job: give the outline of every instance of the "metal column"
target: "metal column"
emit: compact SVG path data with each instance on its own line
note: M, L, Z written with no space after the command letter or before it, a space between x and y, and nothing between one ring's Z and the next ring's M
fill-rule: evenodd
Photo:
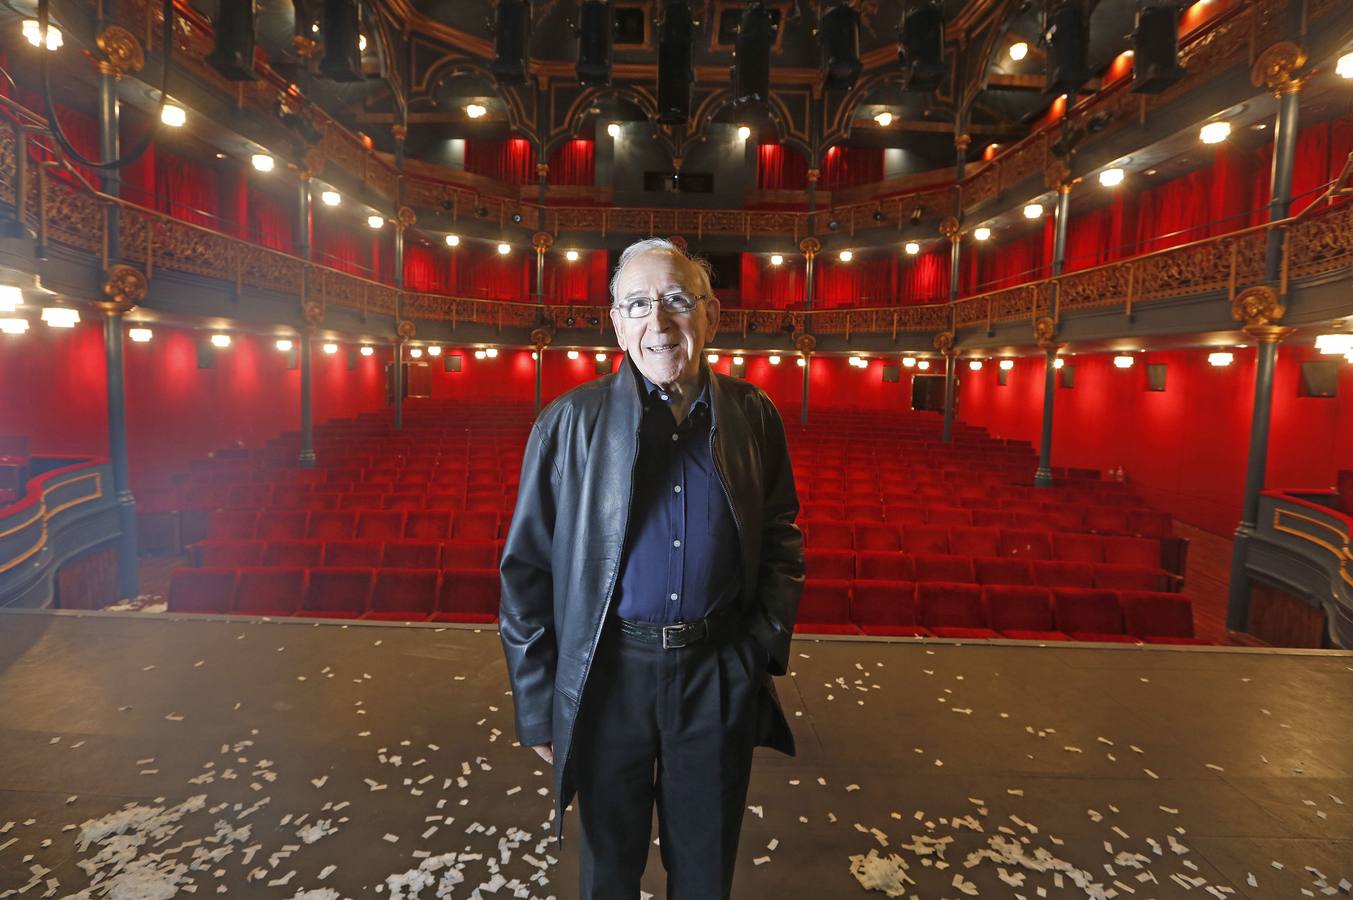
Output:
M312 372L311 340L314 327L306 315L299 342L300 394L300 431L301 447L297 464L302 468L313 468L316 463L313 443ZM307 262L302 271L302 309L304 314L308 302L309 272L309 263L311 259L313 226L310 183L308 177L302 177L298 184L297 207L298 211L297 226L300 256Z
M1045 351L1044 391L1042 431L1039 453L1039 463L1035 476L1035 487L1048 488L1053 487L1053 477L1051 469L1051 454L1053 435L1053 420L1056 394L1055 365L1058 347L1049 340L1040 342ZM1058 194L1054 225L1054 238L1052 272L1054 279L1064 271L1067 230L1069 222L1069 205L1072 182L1064 182L1058 186ZM1059 283L1054 280L1052 284L1052 313L1056 308Z

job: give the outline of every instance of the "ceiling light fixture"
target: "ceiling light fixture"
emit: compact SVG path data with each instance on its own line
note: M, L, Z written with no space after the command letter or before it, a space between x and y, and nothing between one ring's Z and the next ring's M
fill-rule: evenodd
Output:
M382 215L376 214L372 214L368 216L367 221L368 226L372 229L382 229L385 223L385 219Z
M451 247L457 247L460 242L459 236L455 234L447 234L445 237L445 243Z
M427 348L428 355L432 357L440 357L444 349L439 345L432 345Z
M41 314L41 318L49 327L60 328L72 328L80 321L79 312L75 308L60 306L44 307Z
M1108 187L1114 187L1120 185L1124 180L1125 174L1123 169L1119 168L1109 168L1100 172L1098 177L1101 186Z
M43 43L39 21L35 19L26 19L22 26L22 33L26 40L35 47L40 47ZM59 29L49 21L46 38L46 48L50 51L55 51L63 47L63 38Z
M844 250L840 252L839 257L840 261L847 263L851 262L853 258L853 252L850 250Z
M251 156L251 164L257 171L264 172L270 172L274 169L275 161L270 155L263 153L256 153Z
M368 345L363 345L360 349L361 355L365 357L371 357L374 353L374 348Z
M1216 367L1223 367L1231 365L1234 360L1234 355L1230 352L1224 351L1210 352L1207 359L1209 365Z
M1023 212L1024 217L1031 220L1040 218L1044 212L1043 206L1039 203L1030 203L1024 207Z
M604 362L608 360L608 355L603 352L599 352L595 354L595 360L598 362Z
M1327 355L1343 355L1353 350L1353 333L1331 333L1318 335L1315 341L1315 348L1321 353Z
M747 126L743 125L738 127L737 132L737 136L739 140L745 141L749 139L751 135L751 129Z
M321 200L324 205L332 207L338 206L341 202L341 195L336 191L329 189L321 192Z
M275 343L276 349L281 352L287 352L293 349L293 342L288 339L278 339Z
M29 324L27 320L22 318L5 318L0 320L0 333L9 334L22 334L29 330Z
M983 364L981 360L971 360L969 363L969 367L971 371L979 371L983 368Z
M1062 369L1065 364L1065 360L1059 357L1053 360L1053 365L1054 369Z
M163 124L167 126L176 128L181 127L186 123L186 112L184 108L172 102L166 102L162 108L160 117Z
M1119 355L1114 357L1113 364L1116 368L1123 369L1133 368L1136 359L1130 355Z
M495 347L490 347L485 350L486 357L492 359L498 357L498 349Z
M23 305L22 290L16 286L0 285L0 312L14 312L19 306Z
M999 363L999 368L1004 371L1011 371L1015 366L1015 361L1012 359L1002 359Z
M232 337L228 334L218 333L212 335L210 339L212 345L219 349L224 349L230 347L232 343Z
M481 104L475 103L471 103L464 108L467 116L472 119L477 119L483 117L487 112L486 107Z
M720 358L718 354L714 353L709 353L711 354L707 354L707 359L708 363L713 364L717 364Z
M151 328L141 327L131 327L128 332L128 336L133 342L140 343L146 343L152 340L153 334Z
M575 360L579 358L580 353L576 350L568 350L567 353L567 358L571 360Z
M886 112L881 112L874 116L874 120L880 127L887 128L893 123L893 117L892 113L884 111Z
M918 369L924 371L929 369L931 366L930 360L922 359L918 360L916 365Z
M1340 78L1353 80L1353 50L1342 55L1337 59L1335 71Z
M607 134L613 139L617 139L621 133L621 127L619 123L613 122L607 125Z
M744 358L741 356L736 356L736 355L732 357L732 366L740 366L744 364Z
M781 362L781 357L777 354L773 354L768 357L768 361L770 365L776 365L778 366Z
M419 347L412 347L409 352L411 358L416 359L420 359L423 355L423 349Z
M1009 55L1010 59L1017 62L1022 60L1027 56L1029 49L1028 43L1024 41L1017 41L1009 47Z
M919 254L921 248L919 243L914 241L910 241L905 244L905 252L909 255L915 255Z
M777 253L771 255L770 260L771 265L778 266L782 264L784 260L782 255Z
M486 352L482 349L476 349L473 355L476 360L482 360L486 358Z
M990 228L986 226L980 226L974 230L973 235L974 239L980 242L987 241L991 236L992 232Z
M1205 124L1201 129L1199 135L1201 141L1205 144L1217 144L1223 142L1230 136L1231 126L1229 122L1223 121L1215 121Z
M797 365L802 368L806 367L807 363L804 357L801 356L797 358Z
M904 357L901 361L902 366L906 368L913 368L916 366L917 362L916 358L912 357Z
M511 246L505 242L500 242L497 246L497 252L501 255L508 255L511 251Z
M339 348L336 343L329 342L323 345L322 349L325 354L332 355L337 353Z
M570 249L566 251L565 256L566 260L570 262L574 262L578 260L579 254L577 250Z

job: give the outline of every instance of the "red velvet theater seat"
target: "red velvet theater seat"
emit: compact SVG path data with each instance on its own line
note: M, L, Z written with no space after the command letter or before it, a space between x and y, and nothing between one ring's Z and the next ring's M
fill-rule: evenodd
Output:
M978 558L974 560L976 580L982 584L1021 585L1034 585L1034 580L1031 561L1019 558L994 557L996 558Z
M1159 539L1118 536L1104 536L1102 540L1103 562L1112 564L1129 565L1157 569L1161 567L1161 553Z
M896 524L862 522L857 521L854 527L854 546L857 551L900 551L900 535Z
M486 511L466 511L454 517L452 535L456 539L466 540L495 541L499 538L499 513Z
M971 510L960 507L931 506L927 511L926 519L929 524L951 526L970 526L972 522Z
M1339 471L1337 477L1337 488L1342 508L1344 513L1353 516L1353 469Z
M998 528L982 527L968 527L957 526L949 528L949 551L954 554L975 557L995 557L999 555L1000 532Z
M379 566L382 549L382 545L379 541L367 540L356 540L352 541L335 541L325 542L322 564L327 567L353 567L374 568Z
M804 536L804 548L819 549L853 549L853 527L851 523L833 520L817 520L805 519L801 524Z
M919 582L955 582L976 583L976 578L972 557L932 554L917 554L912 557L915 568L915 580Z
M371 591L369 608L360 616L365 619L392 621L423 621L428 619L436 609L440 572L436 569L407 568L403 569L381 569L376 572Z
M355 538L356 514L353 510L337 510L335 511L317 511L310 514L307 530L307 536L315 540L325 541L330 540L346 540Z
M211 515L207 530L207 540L249 540L255 537L258 514L255 510L218 510Z
M1179 594L1145 591L1119 591L1118 600L1123 612L1127 632L1150 643L1208 645L1213 642L1195 638L1191 600Z
M275 566L301 568L307 568L319 565L322 555L323 543L315 540L280 540L267 542L261 564L265 566Z
M195 565L210 568L232 568L242 566L258 566L263 556L264 542L248 540L206 540L193 545L191 550Z
M441 567L440 555L441 543L433 541L401 541L385 543L382 556L382 568L413 568L436 569Z
M306 537L307 518L311 514L304 511L274 511L266 511L260 516L256 533L258 539L269 541L278 540L298 540Z
M851 620L850 603L850 582L845 580L807 578L805 582L794 629L796 633L802 632L824 634L857 634L858 630Z
M1035 584L1052 587L1059 586L1088 588L1095 586L1095 567L1088 563L1056 560L1032 560L1032 571Z
M912 557L898 552L860 550L856 552L856 577L860 579L910 581L914 580L915 570Z
M856 577L855 554L852 550L834 549L819 549L813 548L804 550L806 573L807 578L851 580Z
M300 606L306 583L306 570L299 568L260 568L247 567L239 569L233 608L236 613L261 616L290 616L295 614Z
M1102 543L1104 539L1096 535L1073 533L1054 533L1053 538L1054 559L1072 562L1099 563L1104 561Z
M1012 585L990 585L983 588L983 597L991 627L1007 638L1040 641L1069 641L1068 635L1056 629L1049 588L1041 586Z
M492 569L443 569L441 580L441 587L436 610L429 619L436 621L487 624L496 623L500 600L499 571Z
M307 589L298 615L317 617L344 618L357 618L367 611L372 580L372 570L364 568L321 567L310 570Z
M214 568L178 568L171 573L167 606L168 612L183 613L206 613L223 614L231 612L236 584L237 573L235 568Z
M405 513L397 510L363 510L358 513L355 535L356 539L381 542L399 540L404 536L405 524Z
M498 556L499 546L496 542L480 541L447 541L442 546L442 563L444 568L453 569L496 569L499 561Z
M856 580L851 587L850 607L852 620L864 634L880 636L927 636L929 631L918 624L914 584L909 581L866 581Z
M1053 588L1054 618L1058 629L1070 636L1073 640L1107 642L1135 643L1136 639L1125 633L1122 613L1115 592L1106 590L1079 588Z
M1047 560L1052 558L1051 544L1049 534L1045 531L1026 529L1006 529L1001 532L1000 556Z
M937 637L983 639L999 637L998 633L989 626L985 610L982 604L982 588L975 584L935 582L917 582L916 589L919 622Z
M427 511L412 511L407 514L403 536L410 539L427 540L446 540L451 534L452 513L432 507Z
M909 524L902 527L901 538L902 549L907 553L914 555L950 554L949 528L942 525L913 525Z
M1094 567L1094 587L1112 590L1130 590L1163 591L1170 587L1170 577L1163 569L1140 566L1103 563Z

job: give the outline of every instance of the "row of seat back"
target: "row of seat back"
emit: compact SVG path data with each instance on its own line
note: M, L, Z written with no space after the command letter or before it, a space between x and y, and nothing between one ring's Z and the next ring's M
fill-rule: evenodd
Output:
M499 581L496 569L473 569L326 567L301 568L210 567L176 569L171 573L168 606L170 612L229 613L270 616L316 616L342 618L455 621L489 623L496 621L499 599Z
M436 541L402 540L387 542L368 540L321 541L301 539L272 541L250 540L201 541L189 548L194 564L200 567L280 566L285 567L314 567L455 568L497 568L502 543L493 541Z
M976 557L947 554L912 554L895 551L861 551L826 549L806 549L805 554L806 574L811 578L908 580L995 584L1095 587L1110 589L1176 590L1180 580L1160 567L1135 564L1033 559L1017 557Z
M500 515L493 511L454 511L346 510L287 511L219 510L211 515L206 537L212 540L272 540L295 539L330 540L391 540L403 538L430 540L454 539L492 541L500 539Z
M973 506L928 505L913 498L906 501L849 503L845 504L808 502L801 503L800 521L883 522L895 525L922 524L1017 528L1039 528L1051 530L1166 537L1172 535L1172 517L1168 514L1144 509L1067 506L1055 509L1027 509L995 508L973 502Z
M904 635L919 627L936 636L988 638L1001 636L1028 639L1065 639L1105 641L1150 640L1157 642L1195 642L1191 601L1179 594L1134 590L1110 590L1062 587L977 585L933 582L810 579L805 586L798 613L799 631Z
M1095 563L1108 562L1160 567L1162 561L1160 540L1153 538L1099 535L1047 530L954 525L873 523L824 520L807 520L799 523L806 549L842 549L894 551L991 557L999 556L1035 559L1057 559Z

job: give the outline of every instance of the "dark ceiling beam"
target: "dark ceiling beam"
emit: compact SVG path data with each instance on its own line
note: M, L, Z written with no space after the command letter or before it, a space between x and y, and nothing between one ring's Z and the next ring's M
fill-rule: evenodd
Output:
M1046 81L1045 75L1039 74L1011 74L993 73L987 77L986 90L1033 91L1043 92ZM1091 79L1081 88L1080 93L1096 93L1100 88L1101 84L1100 79Z
M861 118L852 124L852 131L863 131L883 133L895 131L944 134L952 135L954 128L952 121L895 119L886 127L880 126L870 118ZM980 135L1008 135L1012 132L1010 127L986 124L974 124L965 129L969 134Z

